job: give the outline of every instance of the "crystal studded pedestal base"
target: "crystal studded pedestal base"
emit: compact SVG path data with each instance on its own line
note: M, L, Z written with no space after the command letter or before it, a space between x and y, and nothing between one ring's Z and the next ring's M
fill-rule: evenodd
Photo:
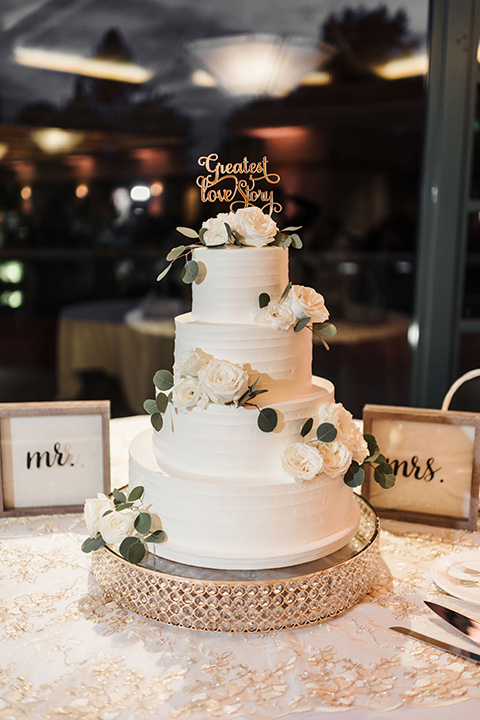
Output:
M132 565L106 547L92 553L92 570L96 580L108 599L113 599L121 606L134 612L170 625L200 630L223 632L263 632L312 625L351 607L367 593L377 577L379 523L375 510L362 498L358 496L361 512L361 519L357 534L344 548L318 560L287 568L248 571L204 569L168 561L149 553L141 565Z

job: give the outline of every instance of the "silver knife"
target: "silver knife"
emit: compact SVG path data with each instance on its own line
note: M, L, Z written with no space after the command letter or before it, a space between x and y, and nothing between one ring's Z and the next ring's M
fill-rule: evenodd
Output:
M474 661L480 663L480 655L439 640L416 632L408 628L397 626L388 628L404 635L408 636L426 643L440 649L445 650L455 655L463 657Z
M424 601L429 608L445 621L454 627L477 644L480 644L480 622L474 620L460 613L435 603L427 601Z

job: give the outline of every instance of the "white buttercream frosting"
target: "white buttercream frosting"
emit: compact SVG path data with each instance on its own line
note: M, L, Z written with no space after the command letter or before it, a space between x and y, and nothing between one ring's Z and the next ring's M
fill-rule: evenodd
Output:
M277 412L278 424L273 433L264 433L257 427L258 411L255 407L242 407L209 405L205 410L196 407L185 413L176 412L170 405L166 413L162 430L154 434L153 445L155 454L160 467L170 473L193 473L206 476L224 476L226 485L241 476L246 483L250 477L253 483L264 476L274 477L276 482L290 482L281 465L281 454L285 447L300 438L300 431L307 419L317 415L322 404L333 402L333 386L329 381L318 379L317 384L309 394L287 400L270 402L269 393L257 396L254 401L265 406L273 406Z
M252 381L259 377L259 385L269 388L270 397L279 393L304 394L312 388L312 332L307 328L299 332L278 330L272 327L257 325L228 325L195 321L191 313L187 313L176 318L175 358L181 358L187 351L200 350L216 358L245 366Z
M199 281L192 284L192 314L194 319L201 321L233 324L244 323L252 323L259 308L259 295L266 291L272 298L280 296L288 283L288 251L277 246L260 248L231 246L221 248L195 248L192 258L200 264Z
M247 484L242 477L232 481L229 475L215 479L193 474L167 474L158 467L151 451L151 433L147 431L136 437L130 447L130 486L141 485L145 488L145 500L160 517L167 536L166 542L155 546L155 551L168 559L204 567L249 569L283 567L309 561L334 551L346 544L355 534L359 520L359 507L351 491L340 477L333 479L323 475L308 483L285 482L283 477L259 477L254 484Z

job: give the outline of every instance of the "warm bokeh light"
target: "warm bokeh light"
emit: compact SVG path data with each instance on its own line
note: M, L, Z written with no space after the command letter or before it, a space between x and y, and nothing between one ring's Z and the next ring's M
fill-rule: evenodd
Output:
M150 192L153 197L157 197L161 195L162 194L164 190L164 186L162 182L156 181L150 185Z
M7 153L9 148L8 144L4 143L0 143L0 160L2 160L4 156L5 157Z
M216 82L213 76L209 73L202 69L198 69L193 72L191 77L193 84L194 84L200 87L216 87Z
M331 84L333 79L332 74L324 71L314 71L304 76L301 81L301 85L306 86L322 86Z
M59 128L41 128L30 131L30 137L41 150L47 154L58 154L67 153L71 151L85 138L83 133L66 130Z
M428 71L428 58L426 53L408 57L390 61L382 65L376 66L374 70L376 74L385 79L393 80L398 79L426 75Z
M22 291L18 290L3 292L0 296L0 305L7 306L14 309L19 307L23 304L24 300L24 296Z
M149 200L151 195L149 187L141 185L133 187L130 192L130 196L133 201L141 202L145 202Z
M92 77L139 84L145 83L153 77L155 72L129 62L123 62L111 60L92 58L86 58L73 54L37 48L27 48L17 47L15 51L15 62L26 66Z
M32 191L30 186L23 186L20 193L23 200L27 200L31 198L32 194Z
M75 194L77 198L81 199L87 196L89 189L87 185L85 184L81 184L76 187Z

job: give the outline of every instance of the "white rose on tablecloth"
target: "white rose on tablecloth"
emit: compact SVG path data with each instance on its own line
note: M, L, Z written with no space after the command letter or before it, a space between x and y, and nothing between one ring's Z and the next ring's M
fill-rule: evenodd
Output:
M324 462L321 454L315 446L300 442L296 442L288 446L281 454L281 462L285 471L293 476L297 482L301 482L311 480L324 470Z
M181 376L190 376L197 377L199 369L205 365L207 361L195 350L186 350L179 356L174 365L174 374L176 377Z
M134 522L137 515L133 510L127 508L123 510L113 512L101 518L99 525L99 530L103 538L107 544L116 544L120 543L127 537L131 536L134 531Z
M295 315L299 320L308 317L315 323L320 323L324 322L328 319L329 315L323 296L312 288L297 285L293 285L287 297L291 308Z
M225 223L231 225L232 219L232 214L228 213L220 213L217 217L209 219L202 223L202 228L206 228L206 231L203 235L203 241L207 246L212 247L230 243L229 237Z
M275 222L270 215L266 214L258 206L250 206L236 211L232 218L232 228L236 233L241 244L248 246L261 247L267 245L273 241L278 230Z
M333 478L340 476L344 476L351 464L352 460L352 451L341 441L336 439L331 442L317 442L316 446L323 459L323 472Z
M291 328L297 323L297 319L290 306L287 302L283 301L279 302L271 301L267 305L259 310L255 317L255 321L259 324L268 325L280 330L287 330Z
M350 450L355 461L361 464L369 454L368 446L358 426L355 422L351 413L345 409L341 403L327 403L322 406L319 415L319 423L329 422L336 427L338 434L336 439L346 445Z
M248 373L240 366L225 360L213 359L198 371L198 377L204 392L213 404L225 404L236 401L245 393L248 388Z
M203 389L198 379L193 377L186 377L178 380L175 384L173 390L173 402L174 406L180 409L186 409L196 406L199 402L202 396Z
M98 493L96 498L87 499L84 506L84 517L90 537L95 537L99 530L99 525L103 514L108 510L114 510L114 502L102 493Z

